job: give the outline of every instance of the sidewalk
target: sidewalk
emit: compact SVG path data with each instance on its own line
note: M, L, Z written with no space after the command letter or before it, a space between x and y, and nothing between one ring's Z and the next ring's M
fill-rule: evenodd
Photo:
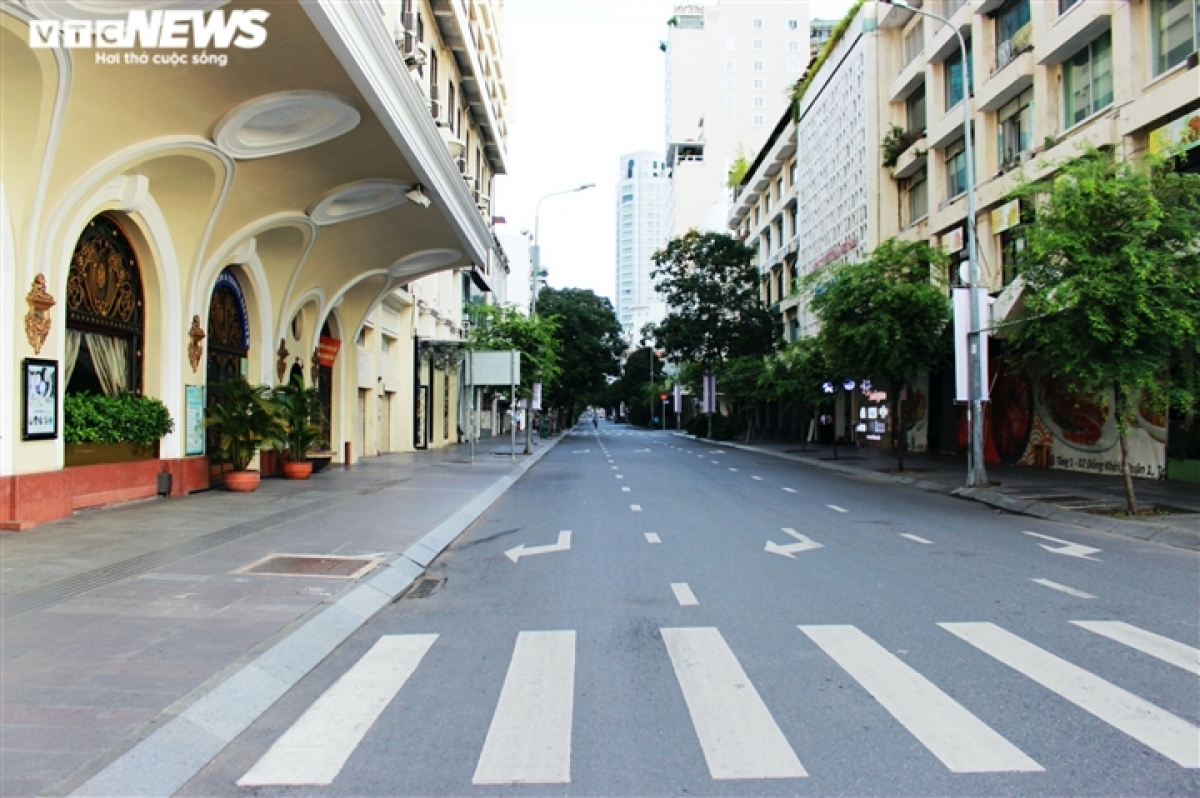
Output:
M148 501L88 512L0 538L0 796L66 794L101 771L112 794L126 794L118 772L125 761L145 768L142 751L168 752L176 744L191 757L252 721L250 709L291 686L354 629L419 578L426 565L560 439L539 442L534 454L509 463L507 438L479 442L473 465L466 446L363 460L348 470L334 465L307 481L267 480L251 495L215 490L178 499ZM276 573L247 573L270 556L283 553L326 556L264 563ZM162 761L149 766L165 769L163 789L188 773ZM249 695L236 695L250 676L262 677ZM216 712L215 725L196 717ZM204 739L187 738L199 728Z
M832 447L808 444L803 451L799 442L764 441L746 445L735 441L716 443L863 477L886 480L978 501L1003 510L1200 551L1200 487L1188 483L1135 479L1135 491L1140 507L1159 506L1169 511L1137 520L1094 512L1107 509L1122 510L1125 505L1123 485L1119 477L1061 470L987 464L987 472L993 486L985 489L965 488L966 458L910 453L905 458L906 471L898 474L895 452L878 449L839 446L835 460Z

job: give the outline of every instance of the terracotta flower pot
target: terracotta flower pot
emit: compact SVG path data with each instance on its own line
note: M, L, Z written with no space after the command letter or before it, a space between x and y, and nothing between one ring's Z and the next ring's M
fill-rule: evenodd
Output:
M230 491L239 492L249 492L253 491L258 487L260 480L260 473L257 471L229 471L224 473L223 478L225 488Z
M313 464L308 461L295 462L286 460L282 460L281 467L283 476L288 479L296 479L300 480L309 478L312 472Z

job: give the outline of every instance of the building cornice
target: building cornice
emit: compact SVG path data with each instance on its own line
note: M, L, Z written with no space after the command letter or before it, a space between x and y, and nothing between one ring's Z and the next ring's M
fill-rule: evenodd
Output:
M302 7L422 183L430 192L436 206L453 226L468 258L476 263L486 263L492 244L490 232L428 111L426 100L410 76L374 5L365 3L349 3L338 0L301 0Z

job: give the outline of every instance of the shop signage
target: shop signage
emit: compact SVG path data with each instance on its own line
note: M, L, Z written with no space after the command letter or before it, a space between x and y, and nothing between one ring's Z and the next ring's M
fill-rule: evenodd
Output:
M856 237L851 236L821 256L813 265L812 270L816 271L829 263L854 249L858 243Z
M204 387L199 385L186 385L186 456L201 455L205 454L205 416Z
M340 349L341 341L327 336L322 335L319 340L318 353L318 362L321 367L331 368L334 364L337 356Z
M993 234L998 234L1020 225L1020 206L1018 198L1000 206L992 211L990 219Z
M1152 154L1167 154L1173 152L1183 152L1200 145L1200 110L1179 118L1149 133L1149 149Z
M24 392L24 421L22 435L23 440L39 440L56 439L58 435L58 361L41 359L27 358L23 361Z

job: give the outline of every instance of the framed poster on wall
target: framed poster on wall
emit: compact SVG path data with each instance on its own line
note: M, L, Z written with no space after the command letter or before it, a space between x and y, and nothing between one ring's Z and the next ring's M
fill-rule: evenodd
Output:
M198 385L186 385L186 456L201 455L205 453L206 438L205 431L205 415L204 386Z
M56 439L58 435L58 388L59 366L57 361L53 360L26 358L23 362L23 424L22 439L27 440L37 440Z

